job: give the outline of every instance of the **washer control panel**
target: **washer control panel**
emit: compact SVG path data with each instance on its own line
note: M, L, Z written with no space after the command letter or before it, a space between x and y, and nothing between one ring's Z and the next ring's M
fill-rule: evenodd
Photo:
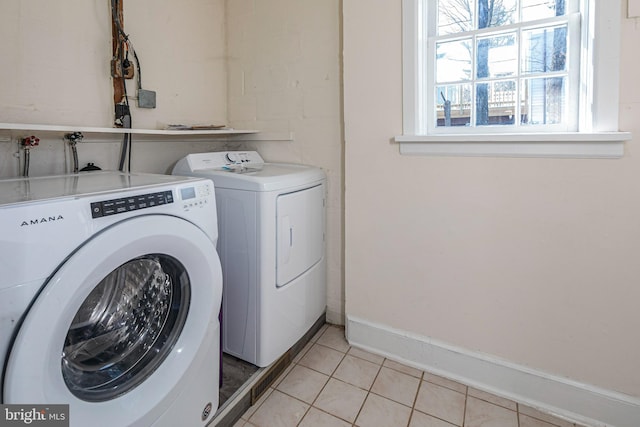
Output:
M203 206L209 203L209 199L212 197L213 191L212 185L209 183L200 183L194 186L183 187L179 189L179 198L182 204L183 211Z
M133 211L143 209L149 208L174 202L172 191L163 191L158 192L101 201L91 203L91 208L92 218L96 218Z

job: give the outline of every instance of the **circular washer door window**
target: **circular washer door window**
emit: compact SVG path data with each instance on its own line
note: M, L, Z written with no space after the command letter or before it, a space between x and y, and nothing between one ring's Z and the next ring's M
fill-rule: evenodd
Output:
M65 339L62 356L62 372L65 383L71 392L80 399L93 402L110 400L131 390L144 381L161 364L176 342L184 326L189 306L190 294L189 278L181 263L169 255L149 254L129 261L121 265L101 280L80 306L73 319Z

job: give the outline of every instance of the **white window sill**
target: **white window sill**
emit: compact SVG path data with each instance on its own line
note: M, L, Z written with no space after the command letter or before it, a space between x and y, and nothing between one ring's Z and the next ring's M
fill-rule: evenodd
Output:
M470 134L454 134L422 135L416 136L408 135L396 136L394 141L400 144L400 153L408 155L455 156L516 157L588 158L621 158L624 153L624 141L631 140L631 132L567 132L565 133L526 133Z

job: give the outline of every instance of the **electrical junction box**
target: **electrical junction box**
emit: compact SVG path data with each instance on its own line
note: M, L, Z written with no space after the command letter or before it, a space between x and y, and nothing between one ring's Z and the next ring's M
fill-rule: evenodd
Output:
M156 108L156 92L154 91L139 89L137 94L138 100L138 108Z

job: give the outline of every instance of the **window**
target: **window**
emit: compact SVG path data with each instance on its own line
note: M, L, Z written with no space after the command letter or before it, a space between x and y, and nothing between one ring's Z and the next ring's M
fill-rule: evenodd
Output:
M426 99L425 114L419 116L419 129L426 130L430 123L437 128L503 126L512 128L529 127L557 127L563 130L577 130L577 111L568 111L571 105L577 105L575 88L579 80L579 46L568 46L570 40L579 40L579 16L573 0L435 0L432 5L437 8L437 13L429 13L429 6L424 1L421 9L428 11L418 21L420 27L425 27L426 45L425 63L436 72L427 74L425 86L419 90Z
M404 135L395 139L400 142L465 142L472 141L555 142L570 141L575 148L577 141L588 140L594 148L593 142L619 142L616 151L621 156L622 142L630 135L617 132L619 39L618 28L620 1L600 2L593 0L403 0ZM607 151L612 148L611 144L605 144Z

